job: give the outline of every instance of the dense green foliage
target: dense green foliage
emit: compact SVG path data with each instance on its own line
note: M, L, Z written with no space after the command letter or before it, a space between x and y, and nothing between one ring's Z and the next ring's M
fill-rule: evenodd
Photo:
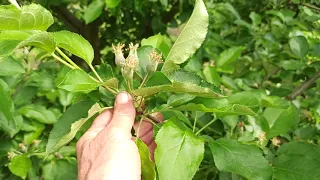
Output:
M112 108L116 93L126 90L133 95L138 114L136 121L147 119L155 124L155 139L157 146L154 162L150 161L148 148L140 139L136 141L142 160L142 179L151 180L220 179L285 180L290 179L313 180L320 179L320 132L320 2L316 0L138 0L131 1L117 0L66 0L10 1L0 0L0 97L0 179L32 179L57 180L77 178L77 166L75 144L101 110ZM166 121L160 124L151 116L151 112L162 112ZM123 58L121 42L127 44ZM139 49L135 45L130 42L139 44Z

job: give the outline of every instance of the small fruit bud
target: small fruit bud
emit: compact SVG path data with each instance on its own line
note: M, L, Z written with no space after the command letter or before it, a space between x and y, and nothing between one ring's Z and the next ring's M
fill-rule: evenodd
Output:
M138 62L136 63L139 63L139 61L137 53L137 49L139 46L139 44L133 45L133 43L130 43L129 46L129 50L130 48L129 54L127 58L128 58L130 57L133 62L133 60Z
M39 146L41 142L41 140L33 140L32 143L33 143L35 148L39 148Z
M18 145L22 152L27 152L27 148L23 143L19 143Z
M151 74L155 72L157 70L158 64L163 62L162 59L162 54L157 53L157 51L153 50L149 56L149 63L147 65L146 69L149 74Z
M125 45L120 43L116 46L112 45L115 55L115 62L118 67L123 67L125 64L125 60L122 50L124 46Z

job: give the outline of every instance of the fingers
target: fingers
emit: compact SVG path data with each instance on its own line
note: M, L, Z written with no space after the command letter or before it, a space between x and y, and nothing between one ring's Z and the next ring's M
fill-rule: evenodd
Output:
M113 113L111 120L106 128L103 129L97 137L99 140L103 141L107 140L106 137L110 137L111 136L116 138L119 136L127 138L131 138L131 131L134 121L136 113L132 98L128 93L124 92L118 94L115 101Z
M96 118L91 126L87 131L81 138L78 142L77 144L81 145L82 143L93 139L108 125L111 120L112 116L112 110L105 110L98 116Z
M133 126L136 113L136 112L132 98L128 93L124 92L121 93L117 95L114 107L113 116L109 126L111 127L109 128L116 128L124 132L131 132L132 126Z

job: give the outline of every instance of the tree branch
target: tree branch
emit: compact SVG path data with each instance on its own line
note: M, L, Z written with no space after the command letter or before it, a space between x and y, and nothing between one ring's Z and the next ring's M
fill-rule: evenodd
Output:
M316 80L320 78L320 73L317 73L315 76L303 83L300 87L296 88L293 92L286 97L286 99L291 100L293 100L302 93L306 90L314 83L315 83Z
M320 11L320 7L315 6L311 4L305 3L304 3L301 5L315 10Z

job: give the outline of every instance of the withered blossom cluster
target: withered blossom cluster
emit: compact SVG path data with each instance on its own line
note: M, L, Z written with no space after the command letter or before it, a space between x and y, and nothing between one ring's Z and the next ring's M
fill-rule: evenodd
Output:
M129 55L125 58L123 53L123 49L126 45L120 43L116 46L112 45L115 55L115 62L117 66L121 68L122 76L127 80L132 80L134 73L134 72L138 70L139 62L138 54L137 53L137 48L140 46L137 44L135 45L132 43L129 44ZM162 54L160 54L155 50L154 50L150 53L149 57L149 61L146 68L148 74L152 74L153 73L157 70L158 64L162 62Z

